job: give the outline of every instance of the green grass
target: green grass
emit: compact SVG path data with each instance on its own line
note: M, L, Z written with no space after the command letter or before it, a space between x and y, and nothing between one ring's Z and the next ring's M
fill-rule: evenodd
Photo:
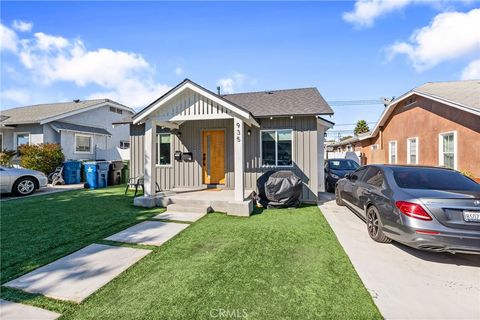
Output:
M124 186L93 190L78 190L1 202L0 224L1 244L1 283L5 282L27 272L83 247L161 212L163 209L149 210L133 206L133 193L129 196L123 196Z
M154 251L78 305L55 301L42 296L26 294L16 290L3 288L2 298L19 301L63 313L63 319L191 319L234 318L232 314L250 319L380 319L382 318L325 219L316 206L307 206L299 209L267 210L247 218L230 217L220 213L209 214L160 247L152 247ZM131 200L122 201L118 190L110 189L102 192L114 199L102 212L131 212L137 218L151 215L150 211L136 211L131 205ZM100 239L115 232L112 227L96 239ZM16 245L19 252L23 249L22 244L17 242L12 248ZM227 310L223 317L218 316L221 310ZM78 208L73 199L69 205ZM28 255L21 253L27 261ZM82 239L82 246L88 244ZM37 246L34 240L30 245Z

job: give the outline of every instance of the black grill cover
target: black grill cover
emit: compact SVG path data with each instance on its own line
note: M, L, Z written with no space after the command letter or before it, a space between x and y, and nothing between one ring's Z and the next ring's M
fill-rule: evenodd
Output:
M300 197L302 193L302 180L291 171L268 171L257 180L257 188L259 192L259 202L264 207L271 208L275 208L298 207L300 204Z

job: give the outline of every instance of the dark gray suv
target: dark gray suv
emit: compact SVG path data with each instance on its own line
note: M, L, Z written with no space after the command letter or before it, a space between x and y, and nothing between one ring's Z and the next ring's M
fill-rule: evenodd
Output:
M378 242L388 242L394 240L415 248L432 251L480 253L480 185L456 171L444 168L416 166L384 165L369 165L360 168L338 181L335 194L337 204L346 205L355 213L367 223L367 230L371 238Z

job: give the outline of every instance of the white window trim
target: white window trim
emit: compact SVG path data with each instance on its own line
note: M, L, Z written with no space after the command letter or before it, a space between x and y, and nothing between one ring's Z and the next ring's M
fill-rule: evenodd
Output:
M458 166L458 160L457 143L458 139L457 138L457 131L448 131L450 132L445 132L439 133L438 139L438 150L439 166L444 166L443 147L443 136L454 133L453 134L454 152L454 167L453 169L457 170Z
M31 133L29 132L15 132L14 135L14 149L17 150L18 150L18 141L17 139L18 135L28 134L28 145L31 145ZM3 147L3 144L2 145Z
M294 131L293 129L286 128L288 129L266 129L260 130L260 136L259 134L260 144L260 161L261 167L270 168L290 168L294 167L294 133L293 135ZM292 164L290 165L278 165L278 131L290 131L292 139ZM262 133L265 132L270 132L272 131L276 132L275 133L275 165L263 165L262 150Z
M398 162L398 153L397 140L392 140L388 142L389 151L388 154L388 163L391 164L397 164ZM391 162L392 148L391 143L394 142L395 144L395 163L393 163Z
M93 135L91 135L75 133L74 136L74 154L93 154L93 147L94 139ZM83 137L87 137L91 139L90 148L90 150L88 151L77 151L77 139L76 141L77 136Z
M129 149L130 147L130 141L128 140L120 140L119 147L120 149L125 150ZM122 148L122 143L128 143L129 145L129 147L127 148Z
M170 135L170 164L158 164L158 160L160 159L155 159L156 167L162 167L164 168L173 167L174 157L173 147L173 143L174 135L170 133L166 132L162 132L160 133L156 133L156 146L157 144L159 149L160 148L159 137L161 135ZM160 155L160 150L157 150L158 155Z
M409 137L411 138L407 138L407 164L413 164L418 165L419 163L419 138L417 137ZM410 161L411 156L410 145L412 140L416 140L416 147L415 151L416 159L416 163L411 163L411 159Z

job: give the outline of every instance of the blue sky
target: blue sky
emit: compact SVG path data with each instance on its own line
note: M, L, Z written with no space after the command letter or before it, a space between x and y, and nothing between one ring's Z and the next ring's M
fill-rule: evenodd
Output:
M355 2L185 2L1 2L1 107L6 108L36 103L103 97L108 97L136 108L147 104L186 77L212 90L220 83L224 92L235 92L316 86L327 100L358 100L397 96L424 82L480 78L480 9L478 1L445 1L437 2L362 0ZM335 123L353 123L362 118L374 123L383 109L382 105L370 106L335 106Z

